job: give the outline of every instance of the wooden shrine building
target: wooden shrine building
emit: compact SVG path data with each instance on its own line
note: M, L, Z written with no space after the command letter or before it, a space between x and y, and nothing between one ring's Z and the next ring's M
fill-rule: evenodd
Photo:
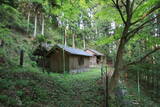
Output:
M105 63L105 58L104 54L101 53L93 49L86 49L85 51L93 56L90 57L90 59L89 63L90 67L96 67L103 63Z
M79 49L66 46L58 44L59 45L55 45L48 53L46 57L48 65L48 66L52 72L60 72L58 73L66 71L73 72L81 72L86 71L86 69L90 67L89 65L90 57L92 57L92 55L88 53L83 50Z
M59 44L55 45L49 44L51 45L43 44L42 46L37 48L32 55L37 56L37 59L35 60L39 66L43 66L41 67L46 68L50 71L48 72L54 72L63 73L64 71L67 72L82 72L87 71L88 68L92 67L96 67L105 62L105 59L104 54L101 53L95 50L91 49L82 50L77 48L74 48L66 46Z

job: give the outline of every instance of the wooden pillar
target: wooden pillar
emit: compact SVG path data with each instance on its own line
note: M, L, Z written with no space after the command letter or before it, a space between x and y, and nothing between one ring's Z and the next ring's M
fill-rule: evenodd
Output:
M0 39L0 47L3 47L4 43L4 41Z
M23 66L24 55L24 51L22 49L20 52L20 66Z
M105 107L109 107L109 101L108 103L109 98L109 94L108 89L109 88L108 85L108 78L109 80L107 73L106 74L106 87L105 100L106 98L105 104L106 102Z

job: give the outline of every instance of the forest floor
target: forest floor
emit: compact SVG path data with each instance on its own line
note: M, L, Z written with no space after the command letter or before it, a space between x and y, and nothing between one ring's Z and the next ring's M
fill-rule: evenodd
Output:
M150 96L152 95L149 95L145 88L141 86L139 88L140 88L139 90L141 91L138 91L138 87L137 82L132 78L124 78L122 79L121 77L122 81L121 79L122 83L121 81L122 84L120 85L121 89L125 92L126 92L128 93L124 94L123 99L123 101L127 101L125 102L129 101L127 102L131 104L126 106L122 105L125 107L160 107L160 103L154 101L152 97ZM110 99L109 102L109 106L112 107L121 107L119 103L116 99ZM113 75L113 71L114 71L113 67L108 66L108 74L109 78Z
M125 85L128 92L128 99L130 99L134 105L134 107L160 107L160 104L159 104L154 101L153 100L150 95L146 93L146 89L141 86L140 87L139 91L140 90L139 92L138 89L138 84L136 83L137 82L131 79L127 79L126 81L125 79L124 85Z
M12 72L10 71L1 71L0 74L0 107L101 107L104 103L103 85L101 84L99 80L101 75L100 69L93 69L88 72L85 72L77 74L62 74L52 73L48 75L47 73L34 72L22 71L23 72L17 71Z
M121 86L121 88L119 88L123 91L121 92L124 92L122 96L118 98L112 99L109 100L109 107L160 107L160 104L157 103L153 101L153 100L150 95L149 97L148 94L144 91L147 89L144 89L144 88L140 86L140 90L138 93L138 87L135 81L131 79L126 79L128 80L123 80Z

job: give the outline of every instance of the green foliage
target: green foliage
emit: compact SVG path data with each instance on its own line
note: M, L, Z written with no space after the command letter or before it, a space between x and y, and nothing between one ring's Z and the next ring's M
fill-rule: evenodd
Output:
M144 13L149 12L147 10L151 9L152 8L154 7L152 6L158 5L159 1L160 0L151 0L149 1L142 2L144 3L136 10L138 11L135 11L134 15L133 13L133 19L134 21L138 19L140 18L138 17L141 17L145 15ZM139 3L137 0L137 5Z
M97 41L97 45L102 45L114 43L116 41L120 39L122 31L122 28L119 28L115 30L115 34L107 37L103 37L101 38Z
M0 102L1 102L5 103L7 100L8 96L6 95L0 95Z
M23 91L22 90L18 90L16 93L18 97L19 95L19 97L23 96Z
M0 102L4 103L6 107L7 106L15 106L16 105L17 106L18 101L17 103L16 99L10 97L6 95L0 95Z
M21 18L21 13L16 9L11 6L3 4L4 5L0 5L0 11L1 19L1 23L2 25L7 27L18 28L18 29L23 28L23 31L25 27L26 29L26 25L27 26L25 21L24 21L22 16Z
M0 79L1 88L0 89L7 89L11 87L9 86L11 86L13 82L12 81L8 81L4 79Z
M111 22L114 21L118 24L121 24L123 22L120 20L120 16L116 9L111 6L107 6L106 8L106 4L103 6L99 6L98 10L97 8L98 12L95 14L95 18L99 18L97 19L104 21L102 20L107 20Z
M0 24L0 40L6 41L4 42L7 44L9 44L11 41L10 36L9 38L10 30L6 28L5 27L3 24Z
M36 41L39 43L43 43L46 42L46 37L43 35L37 35L36 37Z

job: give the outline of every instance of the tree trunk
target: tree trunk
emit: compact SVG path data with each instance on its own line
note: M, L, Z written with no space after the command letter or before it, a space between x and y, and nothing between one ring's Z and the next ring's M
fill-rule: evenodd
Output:
M75 34L73 34L72 37L72 47L75 48Z
M66 47L67 45L67 26L65 29L64 39L64 43Z
M83 48L86 49L85 37L83 35Z
M28 13L28 19L27 20L28 24L27 29L27 34L29 32L29 28L30 20L30 10Z
M34 33L33 37L36 37L37 31L37 13L35 16L35 22L34 29Z
M124 49L125 43L125 39L123 38L121 38L117 53L116 59L114 67L114 69L115 67L114 72L109 85L109 93L113 93L111 92L115 89L113 88L116 88L117 85L120 78L120 73L122 68L123 60Z
M42 16L42 29L41 34L44 35L44 29L45 21L43 13Z

